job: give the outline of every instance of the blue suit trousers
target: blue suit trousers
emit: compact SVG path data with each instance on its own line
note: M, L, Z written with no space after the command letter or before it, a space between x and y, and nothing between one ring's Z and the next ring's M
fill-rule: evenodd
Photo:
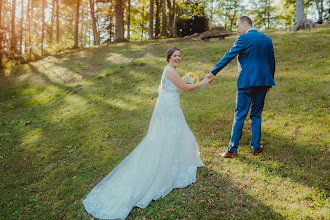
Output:
M234 120L232 128L231 137L229 144L228 151L232 153L237 151L242 132L243 127L245 119L248 113L250 107L251 105L250 119L252 120L251 127L252 138L251 139L251 146L252 150L256 150L260 147L261 131L261 114L263 110L265 97L267 92L268 87L262 86L254 86L256 87L238 89L236 99L236 108L234 116Z

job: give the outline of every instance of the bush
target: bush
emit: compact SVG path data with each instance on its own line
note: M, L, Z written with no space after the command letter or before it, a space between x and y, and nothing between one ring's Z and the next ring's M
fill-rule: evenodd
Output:
M191 18L178 18L177 24L178 32L178 36L181 37L182 37L194 34L195 33L201 33L206 31L207 29L208 31L208 20L206 17L202 16L194 16Z

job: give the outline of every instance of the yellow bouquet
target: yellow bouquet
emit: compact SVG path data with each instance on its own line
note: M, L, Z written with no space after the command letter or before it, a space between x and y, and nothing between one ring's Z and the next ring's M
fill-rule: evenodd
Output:
M197 74L190 72L188 73L186 73L182 78L186 83L191 84L195 84L199 82L199 78Z

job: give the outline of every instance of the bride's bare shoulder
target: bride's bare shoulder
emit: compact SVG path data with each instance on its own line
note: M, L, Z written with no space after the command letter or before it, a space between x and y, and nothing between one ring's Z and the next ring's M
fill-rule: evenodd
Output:
M178 73L175 68L168 66L167 65L165 72L166 76L169 76L178 74Z

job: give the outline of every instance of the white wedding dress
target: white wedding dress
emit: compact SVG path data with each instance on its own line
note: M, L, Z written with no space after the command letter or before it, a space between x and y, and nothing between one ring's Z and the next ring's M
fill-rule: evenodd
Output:
M158 92L159 94L150 123L148 133L136 148L109 174L99 183L95 187L88 195L83 203L87 212L97 218L104 219L125 219L128 215L134 206L145 208L151 201L165 196L174 188L179 188L184 187L196 181L196 175L197 167L204 166L199 156L198 145L194 136L187 124L180 106L178 89L165 75L166 69L171 67L167 66L164 70Z

